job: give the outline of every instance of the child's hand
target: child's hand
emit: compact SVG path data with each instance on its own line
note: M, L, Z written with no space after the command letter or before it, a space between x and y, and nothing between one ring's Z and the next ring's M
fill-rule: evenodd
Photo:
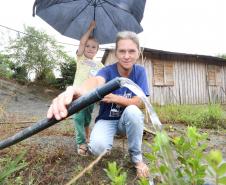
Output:
M93 20L90 24L89 29L93 29L92 30L96 27L96 22Z

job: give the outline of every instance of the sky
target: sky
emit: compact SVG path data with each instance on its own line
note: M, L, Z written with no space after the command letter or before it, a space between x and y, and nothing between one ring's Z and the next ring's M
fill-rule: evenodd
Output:
M182 53L206 55L214 56L219 55L226 54L226 0L146 0L145 10L143 19L141 23L144 31L138 35L140 39L141 46L153 49ZM6 26L23 32L23 25L32 26L39 30L45 31L50 35L54 36L57 41L78 45L78 41L61 35L40 18L38 16L32 17L32 7L35 0L1 0L0 5L0 25ZM76 51L76 47L71 46L67 46L66 50L70 55ZM14 31L10 31L0 26L0 33L4 33L6 32L11 33ZM4 43L4 36L0 35L0 43Z

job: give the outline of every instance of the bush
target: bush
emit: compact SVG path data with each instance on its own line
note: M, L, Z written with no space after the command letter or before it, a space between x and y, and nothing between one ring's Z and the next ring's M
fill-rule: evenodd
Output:
M52 70L53 69L49 69L48 68L44 69L40 74L37 75L39 76L36 76L35 82L43 85L50 85L54 86L54 85L56 82L56 78Z
M57 78L55 82L54 86L60 89L64 89L68 86L73 84L75 74L76 70L76 64L75 60L71 60L70 62L61 64L60 67L62 78Z
M11 69L12 62L10 61L8 56L4 54L1 54L0 52L0 77L6 78L10 79L12 77L13 73L13 71Z
M145 155L150 163L150 170L153 177L159 182L156 184L167 185L201 185L205 184L205 181L212 182L215 184L226 184L226 163L223 162L222 153L219 151L212 151L208 154L204 154L207 147L206 143L207 139L207 134L202 134L198 133L195 127L188 127L186 135L183 135L170 140L168 136L164 131L156 133L153 144L146 144L150 147L151 151L150 153L146 153Z
M23 85L29 82L28 78L28 74L25 66L12 66L12 68L14 71L14 73L12 77L18 82L21 84L23 84Z
M10 68L8 64L0 63L0 77L7 78L8 79L12 78L13 72Z
M222 153L217 150L211 150L207 155L205 151L207 147L207 133L199 133L195 127L188 127L186 133L181 136L170 139L165 131L157 131L156 135L152 144L146 143L149 148L150 148L150 152L145 154L146 158L149 163L149 167L151 174L150 179L141 179L138 183L141 185L149 185L149 180L151 181L154 180L155 184L162 185L198 185L209 184L222 185L226 184L226 164L223 160ZM127 174L120 169L122 168L118 168L115 162L108 164L108 169L104 171L106 171L112 185L126 185L126 178Z

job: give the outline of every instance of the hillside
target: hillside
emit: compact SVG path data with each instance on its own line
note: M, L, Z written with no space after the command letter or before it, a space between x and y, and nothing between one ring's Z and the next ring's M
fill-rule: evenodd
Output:
M12 81L1 79L0 80L0 99L1 105L0 105L2 112L1 110L0 114L7 113L6 117L9 118L15 117L13 118L19 119L16 121L24 121L43 118L46 114L46 112L51 101L56 95L60 93L60 91L53 89L32 84L25 86L26 85L21 85L15 82L16 81Z

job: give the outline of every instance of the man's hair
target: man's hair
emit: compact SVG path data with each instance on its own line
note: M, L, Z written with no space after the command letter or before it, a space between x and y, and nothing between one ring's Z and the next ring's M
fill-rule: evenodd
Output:
M138 50L140 50L139 38L138 37L136 33L135 32L127 31L121 31L123 32L118 32L116 39L116 49L117 51L118 43L119 41L125 39L129 39L133 41L137 46Z

